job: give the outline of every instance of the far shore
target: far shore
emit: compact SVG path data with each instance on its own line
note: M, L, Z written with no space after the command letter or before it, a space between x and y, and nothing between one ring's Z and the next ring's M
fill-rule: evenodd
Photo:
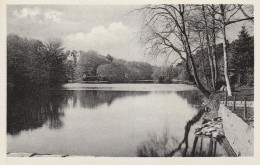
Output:
M150 83L86 83L82 82L84 83L69 83L65 84L62 86L64 90L105 90L124 91L179 91L194 90L198 90L195 85L179 84L170 84Z

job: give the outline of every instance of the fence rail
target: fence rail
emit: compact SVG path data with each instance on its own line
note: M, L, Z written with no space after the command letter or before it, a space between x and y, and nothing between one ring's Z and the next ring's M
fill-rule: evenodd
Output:
M227 93L226 91L225 100L226 101L221 101L221 104L224 104L226 106L232 106L232 111L235 112L237 106L238 107L243 107L243 116L240 118L242 118L246 121L248 117L248 109L249 107L252 108L254 107L254 101L247 101L247 99L245 96L243 101L237 101L236 99L236 95L233 96L229 96L231 97L233 97L233 101L228 101L228 97L229 97L227 94Z
M236 107L244 107L245 101L236 101L235 104ZM254 105L254 101L246 101L246 107L252 107L253 109ZM220 101L220 103L225 105L228 106L233 106L233 102L235 101L227 101L227 104L225 104L225 101Z

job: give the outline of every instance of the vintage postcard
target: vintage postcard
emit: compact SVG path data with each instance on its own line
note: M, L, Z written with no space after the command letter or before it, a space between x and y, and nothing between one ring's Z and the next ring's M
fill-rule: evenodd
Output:
M199 1L190 3L173 1L159 1L135 3L131 2L122 3L114 1L104 2L44 2L30 3L31 1L7 2L1 6L4 10L1 24L3 25L1 50L6 77L4 81L5 99L3 114L5 131L0 133L4 136L3 158L6 164L35 163L50 164L53 160L63 164L74 163L110 164L129 163L186 164L195 163L217 164L227 162L233 164L259 164L256 158L259 153L257 145L257 113L255 108L257 77L256 48L257 36L257 2L211 2Z

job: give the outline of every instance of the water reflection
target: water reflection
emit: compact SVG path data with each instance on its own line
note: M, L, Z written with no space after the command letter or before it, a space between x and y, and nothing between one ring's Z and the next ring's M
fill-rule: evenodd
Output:
M193 107L201 102L201 97L199 92L187 91L177 92L157 91L125 91L91 90L42 90L30 92L8 91L8 109L7 114L8 148L8 152L29 152L47 154L83 155L100 156L190 156L199 153L198 147L201 139L194 140L194 136L192 132L192 127L200 118L203 112ZM203 147L205 148L205 140L203 140ZM150 138L145 137L148 133ZM195 148L191 149L193 143ZM156 137L152 132L156 133Z
M185 133L183 138L181 142L173 136L172 137L169 133L168 135L167 129L162 135L163 136L159 136L155 134L149 134L147 140L143 141L137 148L137 156L142 157L207 157L223 156L227 155L223 147L214 139L213 139L206 137L194 136L193 139L193 143L189 145L189 140L190 140L189 136L191 128L192 125L196 123L200 119L203 114L203 110L200 110L192 119L188 121L185 127ZM184 143L184 148L183 146Z
M74 102L73 106L75 106L76 100L78 97L81 107L87 108L94 109L101 105L106 103L109 107L111 105L114 100L127 97L128 96L137 96L146 95L150 93L151 92L143 91L104 91L96 90L93 90L89 91L74 91L73 94L73 100L74 98L73 104Z
M192 90L194 91L177 91L176 93L183 98L186 99L189 104L193 106L200 106L202 104L203 100L202 101L203 96L201 92L197 90Z
M149 134L147 139L138 145L137 150L137 156L142 157L187 157L185 156L192 157L203 157L220 156L225 155L224 149L220 146L218 142L210 138L194 136L193 134L192 127L195 124L200 120L204 113L204 108L200 107L203 101L203 95L198 91L177 91L176 93L183 98L192 106L198 109L197 113L189 120L187 122L184 129L184 135L182 140L178 140L173 136L168 133L167 128L161 136L157 134ZM191 145L189 141L193 142ZM199 140L199 145L198 143Z
M199 121L202 116L204 112L204 110L202 109L200 110L199 110L197 114L190 120L187 123L185 127L185 132L184 137L180 144L179 145L176 149L169 153L169 156L174 156L176 152L177 152L182 149L182 145L184 144L185 146L182 152L182 156L184 156L185 157L187 153L189 145L189 135L192 124L193 125L197 122Z
M32 92L26 91L14 91L8 90L7 107L7 133L11 135L15 135L19 134L22 130L31 130L42 127L46 123L50 129L59 129L63 127L64 123L62 119L64 116L64 107L67 107L71 100L74 108L79 104L81 107L89 109L89 110L94 109L104 104L111 105L114 100L130 96L134 97L135 96L146 95L150 92L145 92L117 91L78 91L46 90L37 90Z
M162 137L158 139L153 137L157 137L156 135L150 136L150 134L148 140L139 145L137 149L137 155L141 157L148 157L161 156L168 157L177 156L181 156L185 157L187 155L189 144L189 135L192 124L193 125L201 118L204 112L203 110L199 110L197 114L190 120L187 123L185 127L185 131L184 136L181 142L179 142L173 137L169 137L168 133L164 133ZM164 151L166 150L163 148L167 148L167 152L166 152L162 152L162 147ZM182 146L184 143L184 149Z
M50 129L57 129L63 126L62 118L64 114L62 106L66 103L67 97L58 91L51 91L46 90L42 91L34 91L34 93L30 92L26 92L16 91L8 92L7 105L7 130L8 134L14 135L18 134L23 130L30 130L35 129L42 126L44 123L48 123Z

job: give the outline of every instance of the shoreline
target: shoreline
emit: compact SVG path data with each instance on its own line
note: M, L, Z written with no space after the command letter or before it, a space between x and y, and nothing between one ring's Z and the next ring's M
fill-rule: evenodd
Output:
M205 111L201 118L197 123L199 125L204 122L203 119L213 120L214 118L221 117L220 110L221 104L223 104L223 100L222 102L219 96L223 93L218 93L220 94L215 94L213 95L209 98L204 97L201 106ZM224 148L227 154L232 157L237 156L245 156L244 154L242 155L237 152L234 151L234 146L232 146L231 142L226 136L221 140L223 141L218 141L220 145ZM47 156L54 157L63 157L72 156L70 155L60 155L50 154L24 153L16 153L8 152L7 155L9 157L25 157L23 156L30 157L34 157L38 156L49 157ZM98 90L94 88L97 87L97 84L87 84L86 86L81 89L84 90ZM169 91L169 83L168 85L162 84L160 84L156 87L161 86L167 86L168 90L165 90L165 88L154 88L154 91L163 91ZM176 90L171 89L170 91L199 91L198 89L193 87L192 85L192 89L188 89L182 90L179 88ZM106 87L110 86L114 86L111 84L104 86L103 84L99 84L99 87L102 86L107 90L111 90L111 89L112 88L106 88ZM127 85L127 90L131 92L131 86L130 88L128 83ZM125 92L126 88L112 89L113 90L124 90ZM149 91L153 91L151 88L147 88L143 89L141 90L145 90L149 89ZM190 86L191 88L191 85L181 84L179 84L180 85L184 85L185 87ZM121 84L121 87L126 87L126 84ZM78 85L74 83L70 83L72 84L67 84L70 85ZM225 136L227 132L226 131L224 127ZM67 89L70 90L75 90L75 88L71 88L73 89ZM134 86L139 85L141 84L134 84ZM72 86L70 86L66 88L70 88ZM174 85L178 85L178 84L171 84ZM223 120L222 124L225 122ZM248 156L252 156L254 155L250 155Z
M223 93L219 93L212 95L211 98L206 98L204 103L205 109L210 109L204 113L202 118L205 118L209 120L213 120L214 118L218 118L220 117L222 121L221 121L225 135L223 139L219 141L219 144L223 146L223 147L226 151L229 157L246 156L254 156L253 150L254 146L253 144L254 140L253 132L253 126L249 124L241 118L233 111L227 106L231 104L229 100L227 103L228 105L226 106L220 97ZM235 106L239 106L244 105L243 101L238 101L234 103ZM247 107L254 107L254 101L250 101Z

